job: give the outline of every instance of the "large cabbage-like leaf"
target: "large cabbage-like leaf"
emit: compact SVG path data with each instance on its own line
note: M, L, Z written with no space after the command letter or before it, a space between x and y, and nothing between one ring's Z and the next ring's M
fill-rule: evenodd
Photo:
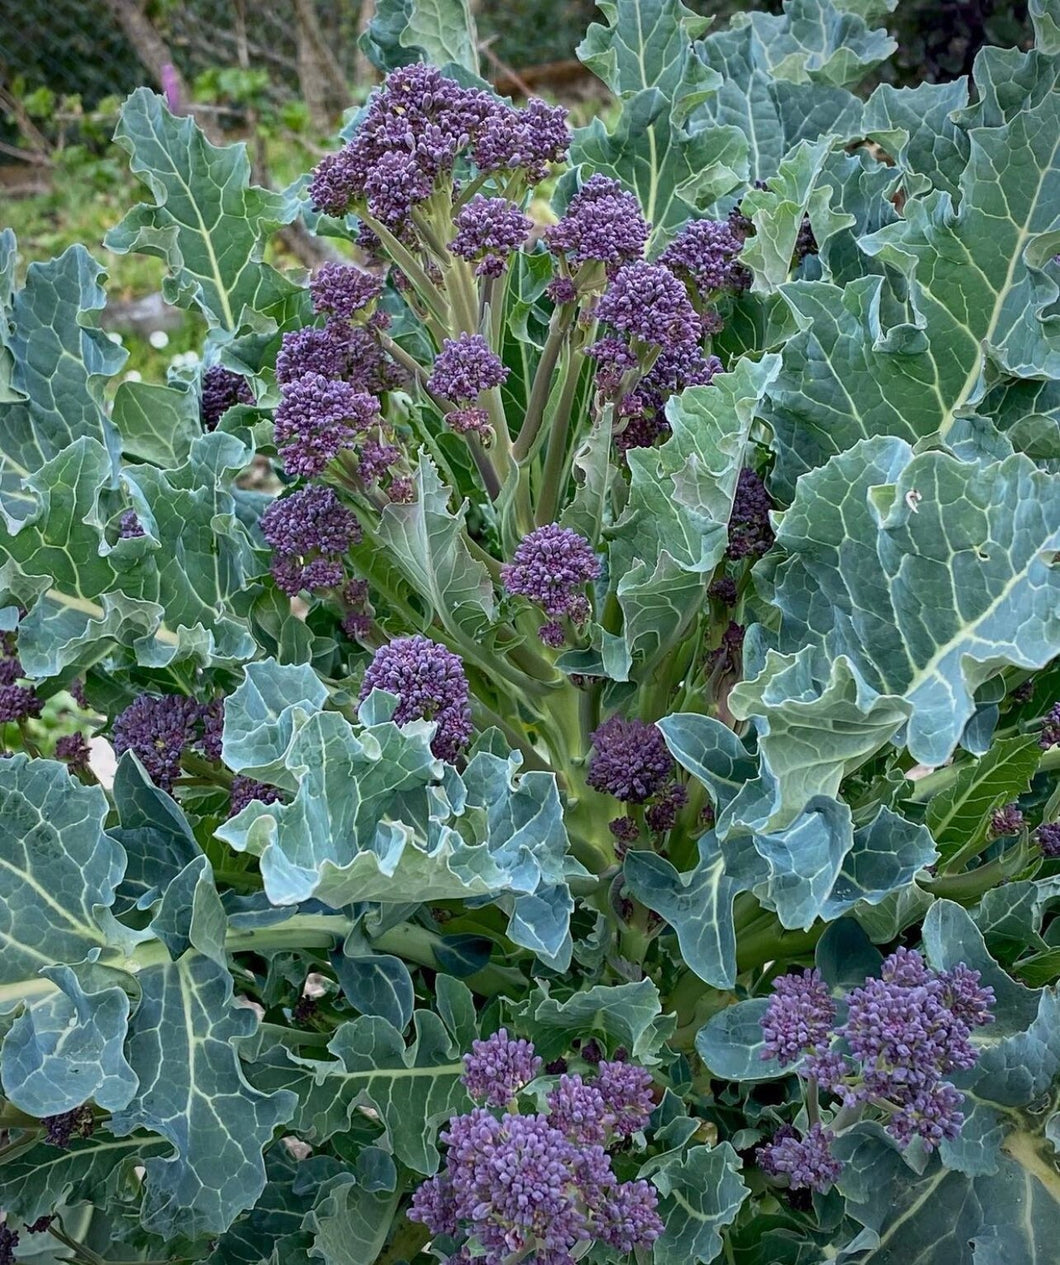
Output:
M867 440L801 480L796 500L779 525L778 541L788 557L761 574L782 616L778 652L770 651L759 674L734 689L729 704L738 717L755 716L763 762L774 778L766 816L771 828L791 821L812 793L834 794L844 773L890 740L903 740L918 761L936 766L950 757L974 711L974 691L1005 663L1040 668L1060 650L1060 576L1048 557L1060 544L1060 486L1020 454L990 466L962 462L940 451L915 456L901 439ZM818 728L816 765L807 761L805 735Z
M149 189L154 202L137 205L105 238L107 247L116 252L137 251L164 259L168 269L162 290L167 301L185 306L196 302L211 323L233 332L245 323L245 309L282 319L288 311L305 310L306 292L261 261L268 235L296 217L296 200L249 184L250 166L244 142L219 148L209 142L190 116L174 117L160 95L140 87L125 101L114 140L131 156L131 169Z
M284 805L253 803L219 829L218 835L236 849L259 855L266 892L275 905L290 905L313 897L338 909L352 901L370 900L394 904L481 896L504 897L511 916L510 935L554 962L570 960L569 916L574 904L565 885L568 877L584 871L568 854L557 783L551 774L518 771L518 757L501 757L481 749L472 756L462 776L445 768L430 752L431 723L419 721L399 727L389 721L393 698L375 691L360 709L361 727L355 730L340 713L316 710L309 715L301 669L268 664L253 669L253 689L237 691L226 705L226 732L243 735L260 723L260 699L267 694L280 721L256 733L249 755L255 769L283 764L280 784L298 787L291 803ZM246 769L247 743L225 737L225 755L239 771ZM291 691L287 707L279 709L285 688Z
M103 831L108 806L100 787L86 787L73 780L64 765L19 754L0 760L0 937L4 947L0 959L0 1007L26 996L49 996L59 987L38 974L58 962L78 963L107 944L94 910L110 906L125 866L124 850Z
M263 1093L248 1084L233 1042L255 1031L258 1020L252 1011L234 1006L232 981L224 954L225 917L205 857L192 862L169 886L150 928L168 950L168 958L139 972L143 998L129 1025L128 1059L139 1079L139 1089L126 1109L112 1117L110 1127L118 1137L142 1128L164 1137L174 1154L146 1160L147 1190L142 1216L145 1227L163 1235L219 1233L261 1196L266 1179L262 1150L277 1125L289 1119L297 1104L289 1092Z
M361 40L361 46L376 67L385 72L399 66L421 59L446 69L458 68L476 75L478 71L477 36L469 0L377 0L371 20Z
M845 287L803 281L785 286L784 294L804 330L785 347L783 369L769 395L778 459L778 487L789 493L797 476L867 436L890 434L911 441L950 433L957 418L970 411L985 391L987 365L1021 377L1057 377L1060 372L1060 333L1053 310L1058 288L1043 270L1060 245L1060 161L1056 139L1060 132L1060 93L1043 90L1055 85L1055 69L1028 53L1014 69L1025 73L1014 89L1021 106L963 134L950 131L951 143L930 157L907 140L911 102L881 94L869 115L912 167L939 186L906 200L901 218L860 239L858 247L906 276L909 287L909 315L887 314L881 281L867 276ZM969 158L958 174L956 156L966 148ZM942 108L925 100L924 109Z
M721 1230L733 1222L750 1191L739 1175L740 1162L731 1144L724 1142L715 1147L699 1146L691 1148L685 1155L668 1159L653 1173L652 1180L660 1194L660 1212L665 1228L653 1247L656 1265L687 1265L688 1261L707 1263L714 1261L722 1250Z
M22 481L45 466L79 437L95 439L107 450L112 476L119 449L117 434L103 407L103 382L119 370L127 355L96 326L96 314L106 303L99 280L103 270L81 245L73 245L51 262L30 264L23 289L13 290L15 238L9 229L0 234L0 275L8 274L0 307L0 324L3 328L0 367L0 512L12 529L33 514L36 504L33 493L22 488Z
M684 78L687 64L694 59L698 72L712 89L720 84L720 77L709 72L693 53L691 41L708 29L710 19L695 13L678 0L604 0L597 7L608 21L606 25L595 23L590 25L577 51L579 59L619 98L629 97L647 88L656 88L665 93L673 93Z
M384 1018L364 1015L339 1027L327 1046L335 1058L329 1061L299 1057L280 1047L272 1048L251 1072L256 1083L268 1089L292 1089L300 1100L293 1126L310 1141L317 1142L349 1127L350 1114L360 1105L377 1112L387 1132L388 1145L397 1159L421 1173L432 1173L440 1162L435 1140L438 1128L453 1115L469 1109L470 1102L462 1082L463 1052L450 1025L434 1011L418 1010L413 1017L413 1043L406 1047L403 1035Z
M246 624L232 610L233 600L259 570L246 530L238 520L229 480L250 461L252 453L234 436L216 433L197 438L185 464L167 472L145 464L124 475L145 536L118 540L119 503L111 497L112 458L98 441L81 437L25 481L35 504L31 515L16 535L0 539L0 589L31 609L20 625L19 651L26 671L33 677L51 677L69 666L94 663L114 644L130 648L142 665L163 666L176 659L194 657L201 663L243 661L255 652Z

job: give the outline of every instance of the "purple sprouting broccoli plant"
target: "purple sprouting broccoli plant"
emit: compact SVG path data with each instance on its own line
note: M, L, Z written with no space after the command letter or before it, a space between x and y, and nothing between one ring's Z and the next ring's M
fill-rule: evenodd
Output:
M494 91L465 4L379 0L362 44L381 76L312 171L280 192L254 186L245 148L220 143L144 87L130 96L115 134L145 192L106 247L150 253L205 343L143 383L105 332L104 275L77 247L50 264L0 230L0 994L3 998L0 1200L24 1256L41 1224L73 1259L91 1258L47 1175L119 1159L122 1226L161 1259L236 1255L281 1203L273 1255L327 1254L340 1214L370 1222L385 1254L516 1265L848 1259L873 1236L910 1256L941 1238L938 1208L961 1208L956 1255L1001 1242L1014 1261L1047 1256L1058 1200L1036 1146L1055 1088L1043 1049L1056 1023L1059 715L1055 479L1036 418L1050 414L1053 365L1055 54L1038 4L1019 49L981 52L969 79L899 89L872 6L801 0L715 30L673 0L603 5L581 53L606 82L614 118L573 129L562 106ZM884 936L933 953L894 952L874 977L831 990L812 966L868 961ZM822 42L807 75L788 56L811 27ZM84 1138L58 1110L87 1102L97 1132ZM103 1171L77 1198L101 1202L115 1181ZM1035 1217L1012 1216L1014 1182Z
M541 1061L527 1040L512 1041L503 1029L488 1040L478 1042L465 1060L465 1083L472 1097L488 1104L452 1118L439 1137L446 1146L445 1168L417 1188L408 1215L435 1236L455 1242L454 1261L473 1254L497 1265L514 1255L570 1265L594 1242L623 1254L649 1247L663 1230L654 1188L645 1180L620 1181L613 1170L610 1149L647 1126L653 1105L650 1073L634 1064L601 1062L592 1078L562 1073L547 1095L546 1112L521 1114L514 1097L541 1072ZM489 1107L507 1109L498 1117Z
M903 1146L918 1138L928 1150L958 1136L964 1119L960 1109L964 1096L946 1078L951 1072L973 1068L978 1057L971 1033L993 1021L994 990L980 983L980 973L961 964L942 972L929 967L918 952L900 948L883 961L879 976L848 992L839 1006L817 970L777 978L762 1022L762 1057L793 1065L812 1090L811 1103L816 1114L818 1092L834 1094L842 1104L831 1131L815 1120L801 1139L789 1126L781 1130L758 1154L763 1171L775 1176L783 1174L792 1188L827 1189L841 1171L829 1149L839 1123L852 1124L869 1108L883 1111L885 1129Z

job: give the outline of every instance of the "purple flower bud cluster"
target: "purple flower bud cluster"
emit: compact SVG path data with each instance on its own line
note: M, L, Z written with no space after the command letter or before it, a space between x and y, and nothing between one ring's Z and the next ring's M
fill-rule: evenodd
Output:
M650 1074L630 1064L600 1062L598 1075L588 1081L564 1073L548 1096L548 1112L524 1115L510 1109L499 1117L482 1105L452 1119L440 1138L447 1148L446 1167L416 1190L408 1217L425 1225L432 1236L446 1236L462 1244L453 1260L480 1259L484 1265L497 1265L514 1254L550 1265L571 1265L593 1241L622 1253L649 1247L662 1231L655 1190L645 1181L618 1182L606 1147L645 1127L652 1109ZM465 1081L473 1097L499 1108L514 1108L514 1095L540 1073L541 1062L528 1041L512 1041L505 1030L476 1043L466 1061Z
M477 262L476 275L499 276L504 270L512 253L524 244L533 226L532 220L517 206L505 198L476 195L455 215L454 222L457 232L450 244L450 250L460 257Z
M539 605L550 619L541 631L542 638L548 645L563 644L565 637L562 627L557 621L567 616L578 624L584 623L590 612L583 590L586 583L599 577L601 565L589 542L574 531L553 523L536 529L524 537L516 549L512 562L501 567L501 581L509 594L524 596Z
M18 1232L10 1229L6 1224L0 1224L0 1265L16 1265L15 1250L19 1243L20 1236Z
M818 1124L813 1124L801 1140L792 1126L784 1125L775 1133L769 1143L758 1149L757 1156L760 1169L771 1176L784 1178L791 1189L811 1189L823 1193L833 1186L842 1171L842 1164L831 1154L830 1146L835 1134Z
M283 802L283 793L277 788L241 775L234 775L231 786L228 816L233 817L250 803L256 801L266 804Z
M1051 859L1060 858L1060 820L1048 823L1042 823L1037 829L1036 838L1044 857Z
M726 555L733 560L759 557L769 549L775 539L769 517L772 504L761 477L751 468L745 468L740 471L729 524L729 541Z
M20 722L40 715L44 704L33 687L16 684L24 676L22 666L17 654L15 633L11 632L0 633L0 724Z
M119 526L119 539L141 538L146 534L135 510L128 510L121 515Z
M710 652L707 659L707 665L711 672L733 676L738 676L742 667L742 647L746 632L745 627L731 619L723 633L719 645Z
M708 596L727 606L735 606L738 599L738 591L736 583L731 577L724 576L711 583L708 589Z
M673 782L658 795L645 811L645 822L653 832L662 833L673 828L680 811L688 801L688 790L682 783Z
M278 588L292 596L304 590L336 587L342 584L345 575L344 556L351 545L361 539L360 526L354 514L342 504L333 489L312 485L291 495L275 501L267 508L260 521L261 532L275 552L271 569Z
M398 704L391 719L399 726L418 719L434 720L438 725L430 748L439 759L453 763L471 738L472 729L468 685L460 658L444 647L419 634L398 638L377 650L365 674L360 693L363 701L375 687L398 696Z
M661 262L688 280L696 293L706 296L714 291L747 289L750 279L747 269L736 262L743 245L743 237L733 229L731 221L691 220L660 256Z
M296 382L306 374L313 373L332 379L345 378L349 367L349 331L342 329L338 322L329 322L325 327L307 326L284 334L276 362L276 378L282 387Z
M800 975L791 974L778 976L774 981L768 1010L762 1021L763 1058L775 1058L788 1064L807 1053L822 1054L830 1043L837 1010L828 988L816 968Z
M66 763L71 774L86 774L89 770L90 747L83 734L79 732L60 737L55 744L55 758Z
M671 433L664 413L665 403L669 397L691 386L710 384L714 375L723 368L717 356L704 354L698 343L688 342L664 348L651 367L634 388L621 399L619 413L625 420L624 428L615 435L615 446L621 453L635 447L647 447Z
M0 724L9 723L16 723L39 716L44 705L33 687L14 684L1 684L0 689Z
M807 255L819 253L819 247L809 217L804 215L797 236L793 254L792 267L796 267Z
M427 384L428 390L455 403L471 403L477 400L481 392L503 384L510 371L492 350L483 335L464 332L455 339L444 339L442 350L437 357Z
M639 720L612 716L593 732L591 739L593 746L587 780L591 787L625 802L643 803L664 788L673 776L674 764L661 733L655 725Z
M225 412L237 404L252 404L254 400L252 389L246 378L219 365L208 367L203 373L201 383L200 418L203 427L209 431L214 430Z
M980 973L960 964L944 972L928 967L919 953L901 948L884 960L880 976L846 993L845 1022L835 1027L837 1008L817 971L778 978L763 1022L763 1058L776 1057L787 1063L800 1059L799 1074L816 1080L821 1089L837 1095L846 1105L871 1104L883 1106L887 1113L885 1128L903 1145L918 1136L929 1149L958 1134L964 1118L959 1109L964 1097L944 1078L950 1071L973 1067L978 1056L970 1040L971 1032L992 1021L993 989L980 985Z
M525 1039L512 1039L504 1027L489 1037L473 1041L470 1053L465 1054L463 1082L471 1098L492 1107L505 1108L517 1094L539 1075L543 1061L535 1054L533 1045Z
M365 637L370 631L372 611L368 598L368 583L362 579L356 578L348 581L342 592L342 601L345 608L341 623L342 630L352 641Z
M377 277L356 266L327 261L317 271L310 284L310 292L315 312L326 314L342 321L350 321L358 314L372 307L382 294L383 284Z
M114 721L112 738L115 754L119 756L130 749L137 756L151 780L163 790L170 791L181 770L181 758L186 751L198 749L210 760L220 760L223 723L223 700L217 698L208 704L201 704L194 699L178 695L155 696L143 692Z
M94 1132L95 1122L91 1108L86 1104L65 1113L43 1118L41 1123L45 1126L45 1141L50 1145L66 1149L75 1137L88 1138Z
M357 440L379 420L379 404L373 396L357 390L349 383L329 379L320 373L309 372L286 385L275 415L275 441L286 470L293 475L315 476L321 473L329 462L344 450L353 450Z
M545 242L552 254L563 255L570 264L577 265L592 261L603 263L612 271L623 263L641 259L652 227L644 219L636 197L623 189L620 183L601 174L594 174L572 198L562 218L545 232Z
M670 269L662 265L639 260L619 268L596 306L596 315L600 321L630 338L635 338L663 349L677 345L700 342L701 326L683 285Z
M408 231L414 207L428 198L441 181L450 178L458 155L468 153L480 172L522 170L532 183L545 178L550 164L564 159L569 141L565 111L533 99L525 109L517 110L485 91L462 87L429 65L415 64L393 70L370 100L356 134L340 152L326 156L313 172L308 194L316 208L339 217L362 205L377 219L400 234Z
M1060 745L1060 701L1054 703L1044 717L1039 740L1039 744L1042 749L1047 749Z
M709 384L722 365L715 356L706 356L701 347L704 325L691 303L682 282L665 265L638 260L617 268L596 308L596 317L611 329L586 352L597 362L596 385L602 393L619 400L618 414L622 424L614 439L620 453L634 447L647 447L670 432L663 410L668 397L691 386ZM630 373L640 364L637 341L654 346L654 357L646 372L623 391L623 383L630 383Z
M1022 812L1017 803L1013 802L995 810L991 815L989 826L990 834L996 838L1016 835L1022 830L1026 823Z

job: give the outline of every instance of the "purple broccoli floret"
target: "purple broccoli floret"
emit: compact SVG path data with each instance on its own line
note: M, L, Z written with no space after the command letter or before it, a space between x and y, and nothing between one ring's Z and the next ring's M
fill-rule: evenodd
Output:
M830 1041L837 1011L828 988L815 968L800 975L788 974L775 978L767 1012L762 1020L763 1046L762 1059L776 1058L787 1064L805 1054L822 1052Z
M341 452L353 449L359 436L380 419L377 399L345 382L329 380L319 373L310 372L285 385L275 417L275 441L286 470L293 475L316 476Z
M663 348L698 341L702 329L683 285L666 266L636 260L620 268L615 274L597 305L596 314L601 322L626 335Z
M214 431L225 411L238 404L252 404L254 400L252 389L246 378L219 365L206 368L202 376L201 387L200 418L205 430Z
M356 314L373 305L382 294L383 286L379 278L353 265L327 261L317 271L309 285L314 309L318 313L324 313L342 320L351 320Z
M623 189L619 182L596 173L575 194L562 218L545 232L545 239L551 253L564 255L572 265L596 260L614 268L623 263L641 258L650 233L650 226L643 217L636 197Z
M791 1189L811 1189L823 1193L832 1187L842 1172L842 1165L831 1153L830 1146L834 1139L834 1134L819 1124L813 1124L801 1140L790 1126L782 1126L768 1143L757 1150L758 1163L763 1171L772 1176L786 1178Z
M661 733L655 725L639 720L612 716L591 734L593 750L589 765L588 782L591 787L625 802L642 803L664 787L673 774L674 764Z
M716 290L746 288L747 271L736 262L743 245L743 239L727 221L691 220L660 257L661 261L674 271L688 278L697 294L707 295Z
M483 336L464 332L455 339L444 339L443 348L435 361L427 386L431 392L456 403L471 403L477 400L480 393L500 385L507 379L509 370L491 349Z
M454 220L457 231L449 247L454 254L477 262L476 275L499 276L507 265L510 255L524 244L533 226L532 221L519 207L505 198L476 195L457 214Z
M489 1106L504 1107L540 1073L542 1061L535 1053L533 1045L525 1039L511 1039L506 1029L502 1028L488 1038L474 1041L470 1052L464 1056L464 1069L463 1082L472 1098Z
M600 576L601 565L589 542L572 530L552 523L536 529L523 538L515 551L513 562L501 567L501 580L509 593L525 596L539 605L552 621L566 616L581 624L588 617L589 609L583 590L586 583ZM563 630L556 625L561 645L564 638ZM546 641L549 632L542 631Z
M163 790L170 791L180 772L181 757L196 739L203 709L194 699L177 695L156 696L143 693L116 717L113 728L113 745L116 756L130 750L137 756L151 780Z
M277 788L242 775L234 775L231 786L228 817L233 817L250 803L255 801L267 804L283 801L283 793Z
M55 758L66 763L71 774L85 774L89 772L90 747L83 734L78 733L61 736L55 743Z
M745 468L740 471L729 524L729 541L726 555L733 560L761 556L769 549L775 539L769 517L772 504L761 477L751 468Z
M439 759L453 763L470 739L472 730L468 685L461 660L449 650L421 635L398 638L377 650L365 674L360 693L363 701L375 687L398 696L398 703L392 718L395 724L402 725L417 719L434 720L438 725L430 748Z

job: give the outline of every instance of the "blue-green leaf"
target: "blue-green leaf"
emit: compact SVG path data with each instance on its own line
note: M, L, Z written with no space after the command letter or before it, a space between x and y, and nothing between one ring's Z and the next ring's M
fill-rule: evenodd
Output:
M125 856L121 847L103 831L108 804L99 786L87 787L72 779L63 764L17 754L0 761L0 934L5 948L0 957L0 1009L24 996L49 996L58 987L38 974L58 962L79 963L106 944L96 916L96 907L109 908L124 869Z
M449 70L459 68L473 75L478 73L477 37L469 0L377 0L371 20L361 40L361 47L376 67L383 72L420 59Z
M724 1142L715 1147L699 1146L691 1148L683 1157L668 1159L651 1177L660 1194L660 1213L666 1229L654 1245L655 1265L686 1265L690 1261L706 1264L717 1259L722 1249L721 1230L733 1222L749 1192L739 1173L740 1162L730 1143Z
M204 859L194 862L169 888L151 928L175 956L139 971L142 1000L131 1021L126 1055L139 1080L139 1089L125 1110L113 1116L109 1126L118 1137L142 1128L158 1134L171 1144L173 1155L146 1160L147 1190L142 1217L145 1228L166 1236L221 1233L260 1197L266 1180L262 1151L277 1125L289 1119L298 1103L294 1094L282 1090L269 1095L252 1087L245 1076L233 1042L251 1035L259 1022L251 1010L234 1006L232 980L224 959L222 911Z
M6 370L0 360L0 512L12 528L33 515L37 501L22 485L22 480L40 470L79 438L93 439L103 446L108 456L107 473L112 480L120 447L117 434L103 407L104 380L118 372L127 356L96 325L96 313L105 305L105 294L99 283L103 270L81 245L74 245L48 263L33 262L27 270L25 286L0 303L0 325L4 326L0 356L8 356ZM0 275L14 270L15 240L6 229L0 243Z
M801 480L797 497L780 524L776 540L788 555L771 576L764 565L761 578L782 613L779 653L771 652L757 677L734 688L729 705L737 717L755 716L763 762L777 780L769 811L771 822L789 822L814 791L833 795L842 775L887 742L901 738L917 760L937 767L953 753L975 708L974 691L1007 662L1031 669L1045 665L1060 649L1060 574L1047 560L1060 544L1060 487L1020 453L990 466L962 462L940 451L916 455L899 439L864 441ZM805 758L806 743L792 743L792 735L809 734L815 724L819 729L816 766Z
M114 140L131 155L131 169L149 189L154 202L137 205L105 238L107 247L118 253L136 251L162 258L168 266L162 289L166 301L183 306L198 305L211 323L234 332L245 322L244 309L281 318L287 308L305 309L305 292L261 260L268 236L297 215L297 201L249 184L250 166L244 142L219 148L208 141L191 116L174 117L158 94L140 87L124 103Z

